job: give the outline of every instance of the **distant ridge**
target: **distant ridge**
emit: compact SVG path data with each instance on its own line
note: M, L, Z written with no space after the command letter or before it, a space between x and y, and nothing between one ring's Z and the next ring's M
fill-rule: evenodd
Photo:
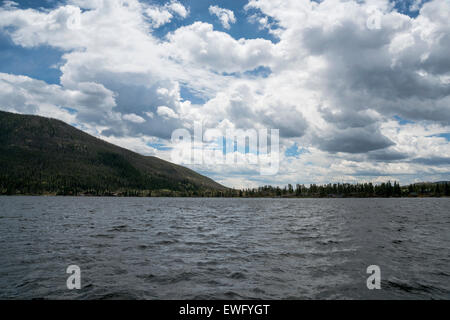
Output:
M417 185L426 184L439 184L441 185L450 184L450 181L438 181L434 182L421 182L413 183Z
M130 195L162 195L166 194L191 196L209 190L213 192L223 191L228 189L212 180L189 169L151 156L144 156L94 137L59 120L30 115L23 115L0 111L0 194L78 194L111 195L117 194Z

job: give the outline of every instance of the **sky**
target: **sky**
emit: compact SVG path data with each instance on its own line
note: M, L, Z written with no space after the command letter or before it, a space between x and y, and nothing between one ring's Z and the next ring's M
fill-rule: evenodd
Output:
M279 171L272 175L262 175L254 164L243 161L233 165L204 162L187 166L229 187L253 187L268 184L276 185L339 182L371 182L398 181L403 184L424 181L450 180L450 0L413 0L409 1L369 0L254 0L244 1L172 0L168 1L126 0L32 0L26 1L0 1L0 110L39 115L60 119L97 137L145 155L155 156L171 161L174 145L170 138L175 129L184 128L192 132L195 123L224 132L228 129L279 129ZM234 150L238 157L252 150Z

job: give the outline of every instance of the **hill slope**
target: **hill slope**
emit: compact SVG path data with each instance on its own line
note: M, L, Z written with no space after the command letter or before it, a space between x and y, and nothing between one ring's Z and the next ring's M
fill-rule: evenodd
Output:
M56 194L77 194L81 193L102 194L120 193L129 194L138 191L149 190L170 190L180 192L186 195L191 195L197 191L212 190L218 191L227 189L210 179L184 167L150 156L144 156L101 140L58 120L36 116L16 114L0 111L0 194L41 194L45 193Z

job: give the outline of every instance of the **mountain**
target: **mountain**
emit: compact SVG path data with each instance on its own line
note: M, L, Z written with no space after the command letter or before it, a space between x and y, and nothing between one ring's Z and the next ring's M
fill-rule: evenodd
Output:
M214 181L187 168L150 156L144 156L98 139L59 120L29 115L22 115L0 111L0 194L84 194L107 195L113 194L134 195L195 195L199 192L221 192L228 189Z

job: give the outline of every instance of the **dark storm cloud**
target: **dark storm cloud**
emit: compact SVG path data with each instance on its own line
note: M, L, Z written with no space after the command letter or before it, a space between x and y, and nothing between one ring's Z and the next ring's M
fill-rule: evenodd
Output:
M324 86L321 90L326 93L334 111L340 111L332 113L321 110L325 120L336 125L339 129L362 127L374 120L369 117L363 117L357 113L362 110L372 109L385 116L399 115L409 119L437 121L448 125L450 117L450 84L442 80L442 76L447 76L450 71L450 36L448 23L441 25L434 30L433 38L424 38L414 31L409 31L414 43L407 49L396 51L407 40L394 41L402 30L410 30L413 21L405 19L397 19L398 24L383 23L380 29L373 29L362 27L355 20L347 19L328 29L318 26L305 29L299 34L303 48L311 55L320 56L327 60L328 66L321 74ZM440 11L437 3L428 7L424 15L434 22L436 14Z
M246 100L238 99L240 100L231 100L228 113L236 127L240 129L245 129L254 128L256 124L260 124L269 129L279 129L280 137L287 138L300 137L304 135L306 130L308 127L308 123L301 112L297 110L295 106L291 105L287 105L279 102L275 105L269 104L266 109L256 111L248 107Z
M319 137L318 136L314 137L314 142L318 145L321 150L327 151L333 153L339 152L350 153L365 153L371 151L383 149L391 146L395 144L388 138L381 134L377 128L373 126L371 126L364 128L351 128L332 133L327 133L326 135Z
M389 162L407 159L409 155L394 150L384 149L385 150L380 150L369 152L366 157L370 160L378 161L383 162Z
M412 160L413 163L417 163L427 165L433 165L437 166L446 165L450 165L450 157L430 157L428 158L416 158Z
M368 114L363 111L347 110L342 110L333 113L332 110L325 108L319 108L320 113L321 112L323 119L330 123L334 124L337 128L341 129L352 128L365 127L374 123L378 120L373 118L375 117Z
M279 129L280 137L285 138L289 138L300 137L304 135L306 130L308 127L308 123L304 117L302 113L298 112L294 107L285 107L282 112L276 112L269 114L264 115L260 121L269 128Z

